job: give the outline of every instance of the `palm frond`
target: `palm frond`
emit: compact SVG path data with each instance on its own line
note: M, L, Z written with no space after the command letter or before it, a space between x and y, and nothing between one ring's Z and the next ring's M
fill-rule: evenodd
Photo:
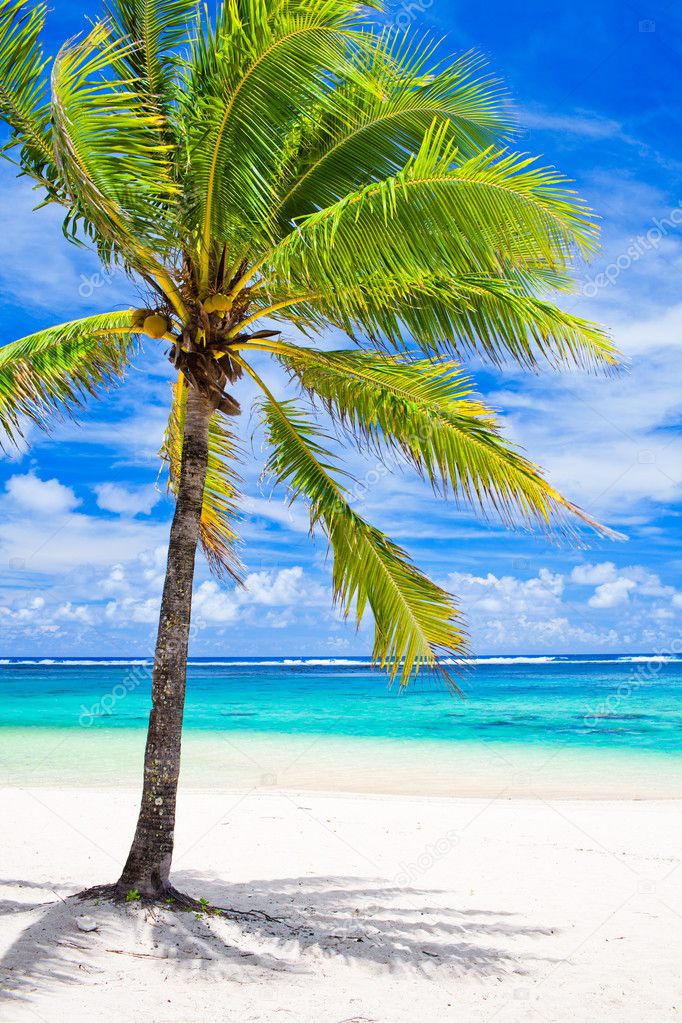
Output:
M293 497L303 497L308 503L312 528L319 524L324 528L333 556L333 585L334 599L346 617L354 607L358 626L369 607L375 622L373 661L393 678L399 677L404 686L424 669L434 669L454 685L444 662L447 658L463 659L466 651L460 616L451 596L421 573L403 550L354 511L348 501L346 488L338 478L341 474L322 443L323 435L294 403L277 401L250 367L242 363L261 385L265 396L258 406L273 450L265 467L276 483L285 485Z
M361 443L381 454L388 450L415 468L438 492L449 493L485 515L493 514L506 525L538 525L542 530L559 529L573 538L578 520L603 535L614 535L550 486L539 470L502 436L494 411L473 396L473 383L458 363L429 359L408 359L357 350L319 351L283 343L263 342L258 346L273 353L315 401L316 398Z
M116 66L122 79L133 81L136 94L147 112L157 115L160 120L161 139L165 137L174 98L173 87L179 61L176 49L186 41L197 18L197 0L111 0L105 6L108 22L114 36L124 45L120 60Z
M0 347L0 427L13 443L17 443L23 432L23 418L46 430L59 414L71 414L84 403L88 396L98 395L102 388L121 378L137 348L137 337L131 326L132 309L119 312L95 315L48 328Z
M405 352L417 348L428 354L451 354L460 359L472 353L500 366L510 361L531 369L546 363L556 369L569 364L585 370L612 370L619 366L621 357L608 333L597 324L562 309L553 302L533 293L532 288L550 285L568 291L571 283L566 274L548 274L537 269L520 271L510 270L506 277L474 274L444 276L427 273L393 282L387 273L355 284L346 280L335 288L287 298L270 294L256 301L260 307L251 322L266 315L275 318L294 319L298 327L310 336L335 325L350 337L367 339L370 343Z
M282 231L289 232L293 220L335 203L370 182L396 175L411 155L418 150L433 121L448 122L461 159L504 141L513 124L499 82L483 73L484 61L476 54L468 53L443 66L432 66L436 45L409 32L398 34L386 30L374 38L371 46L358 53L358 78L342 84L335 92L335 105L327 112L315 110L301 126L295 153L293 178L286 183L276 214Z
M342 0L310 0L281 3L265 1L250 4L247 17L238 3L224 3L214 27L205 19L188 62L182 100L191 161L188 193L195 198L195 218L200 238L201 284L206 286L214 240L220 245L234 237L246 238L258 230L270 212L284 144L292 125L313 104L334 105L334 83L356 75L345 38L357 14L356 5Z
M551 278L554 286L567 291L573 290L572 283L565 274L543 274L535 268L524 271L510 270L505 277L466 275L444 279L433 278L407 296L407 300L398 303L397 315L409 334L396 346L408 348L412 342L426 352L451 352L459 358L473 353L500 367L510 361L533 370L545 363L556 369L569 366L592 371L613 371L621 364L621 355L607 331L598 324L563 309L548 298L533 293L532 286L541 286Z
M48 63L44 57L39 38L44 24L47 8L43 2L30 9L23 0L1 0L0 5L0 117L9 124L12 134L9 142L0 152L6 156L16 147L20 149L19 163L23 170L44 184L54 183L55 165L49 126L50 114L45 92L45 69Z
M108 25L98 22L83 40L66 44L59 52L52 71L52 114L54 147L60 174L67 186L74 204L67 224L74 233L80 225L90 234L104 263L118 260L141 272L165 278L157 254L168 254L177 244L173 226L173 208L177 190L171 174L168 147L160 143L156 131L161 122L157 114L146 112L131 83L112 77L112 70L131 50L131 45L112 38Z
M290 234L275 247L268 260L269 277L294 283L303 290L328 292L342 280L358 284L387 275L393 281L412 280L438 267L442 276L469 274L504 276L511 270L539 266L563 272L579 252L589 252L596 242L596 228L584 203L567 190L565 178L553 170L532 167L533 161L523 156L487 151L461 163L448 125L433 125L417 154L398 175L351 193L339 202L300 220Z
M237 456L237 439L228 428L228 418L216 411L211 418L209 426L209 452L200 525L200 543L210 568L218 576L229 576L239 582L241 565L237 551L239 540L234 527L238 517L238 494L239 478L233 467ZM170 491L177 497L181 470L187 396L187 387L181 375L173 387L171 411L160 455L168 467Z

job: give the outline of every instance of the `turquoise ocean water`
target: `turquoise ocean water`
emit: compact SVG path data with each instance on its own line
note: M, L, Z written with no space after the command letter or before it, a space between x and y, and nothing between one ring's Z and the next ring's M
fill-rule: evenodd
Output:
M552 744L558 742L591 748L616 747L682 753L682 659L649 655L615 657L496 657L479 659L461 678L463 698L454 696L435 680L422 679L400 693L363 660L310 658L193 660L189 668L185 726L189 730L238 731L349 736ZM0 665L0 726L103 729L145 727L150 705L150 665L142 660L92 659L54 660L5 659Z
M408 764L414 773L417 748L422 753L417 768L438 763L439 778L449 764L471 763L493 754L503 759L527 753L545 761L556 752L567 762L591 764L592 775L610 754L621 764L645 764L651 772L672 769L682 778L682 658L642 654L622 656L489 657L470 665L461 681L464 699L454 696L433 679L424 678L401 693L361 659L297 658L192 660L189 669L186 720L187 749L205 750L205 772L228 751L244 751L244 761L256 759L254 742L273 750L278 743L298 743L301 751L316 743L319 764L325 749L337 751L334 772L349 759L344 752L355 742L356 762L381 772L380 764ZM0 768L8 781L42 757L43 767L36 776L40 782L78 777L79 761L83 772L104 781L107 771L130 766L129 781L137 777L150 703L150 664L136 659L15 659L0 662ZM233 778L235 763L229 762L224 771ZM428 782L429 791L451 791Z

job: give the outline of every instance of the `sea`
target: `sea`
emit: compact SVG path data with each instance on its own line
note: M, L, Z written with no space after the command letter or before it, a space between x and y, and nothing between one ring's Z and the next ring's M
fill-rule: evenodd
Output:
M647 653L616 655L494 656L475 658L455 675L460 692L455 694L436 676L425 675L405 688L389 684L365 657L195 658L189 662L185 727L186 776L190 784L226 786L266 785L435 794L488 793L504 782L513 790L523 779L545 792L607 794L682 795L682 656ZM13 658L0 659L0 774L8 784L134 784L139 772L150 705L151 662L143 658Z

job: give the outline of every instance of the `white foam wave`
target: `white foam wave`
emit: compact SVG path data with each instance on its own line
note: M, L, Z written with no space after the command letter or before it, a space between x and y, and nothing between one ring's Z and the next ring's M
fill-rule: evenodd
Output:
M616 655L608 657L573 657L565 655L531 655L507 656L495 655L475 657L463 662L452 658L444 658L441 663L448 666L465 665L476 666L535 665L554 664L567 667L579 664L605 665L609 664L682 663L680 655L652 654L648 655ZM348 667L371 668L373 663L368 659L340 658L299 658L240 659L189 660L190 666L195 668L208 667L237 668L280 667L329 667L333 668ZM0 658L0 666L34 666L41 667L62 666L124 667L152 665L153 658L128 658L110 659L78 658Z
M502 665L515 664L535 664L554 663L557 657L551 656L539 656L498 656L480 657L472 658L468 663L479 665L494 664Z
M114 660L96 659L71 659L67 658L43 659L21 659L5 658L0 660L0 665L23 666L38 666L42 667L59 666L71 666L75 667L86 666L121 666L121 667L152 664L153 659L118 659Z

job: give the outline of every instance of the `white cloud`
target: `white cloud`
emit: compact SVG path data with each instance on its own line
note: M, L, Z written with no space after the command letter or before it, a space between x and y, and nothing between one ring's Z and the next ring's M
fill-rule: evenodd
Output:
M576 566L571 573L570 580L579 585L598 585L613 580L617 574L616 568L613 562L606 562L599 564L589 564Z
M519 120L523 127L573 134L591 139L617 139L635 144L635 140L624 134L622 125L618 121L604 117L592 111L580 111L565 114L545 111L539 108L526 107L519 112Z
M225 591L215 580L206 580L196 589L193 607L198 624L232 622L248 614L251 607L301 608L310 606L329 605L330 599L328 590L317 582L308 577L300 565L285 569L252 573L247 576L242 587L238 587ZM275 623L280 616L278 612L268 620L270 624Z
M659 576L642 565L633 565L618 569L612 561L578 565L565 573L555 573L543 568L531 578L492 574L478 576L468 573L451 573L444 582L445 587L455 594L465 615L476 649L533 650L590 649L609 648L615 650L626 644L644 649L665 641L664 634L647 630L648 623L657 622L662 626L668 625L682 607L682 593L663 584ZM608 618L607 612L616 607L623 608L619 615L619 626L624 627L621 634ZM588 586L591 591L586 601L581 589Z
M259 517L285 527L295 532L302 533L310 532L310 517L303 502L292 503L284 499L274 497L268 498L245 496L242 501L240 506L245 515Z
M54 619L70 622L78 622L89 625L94 624L95 618L92 608L85 605L75 605L70 602L66 602L58 607L54 613Z
M54 204L35 211L39 196L28 179L17 179L12 166L4 164L0 168L0 220L4 228L0 234L0 280L5 299L11 294L13 302L49 315L50 321L55 311L71 317L88 308L116 308L130 299L131 289L122 272L109 278L104 275L94 254L70 244L63 238L61 228L65 213ZM45 238L50 238L49 248L45 244ZM28 331L20 330L18 336Z
M140 514L149 514L161 498L161 494L154 485L141 486L128 488L112 483L105 483L94 486L98 507L104 510L127 517L134 517Z
M636 583L632 580L622 576L610 582L603 583L597 587L593 595L589 598L588 603L590 607L597 608L611 608L620 605L629 601L630 596L630 592L636 588Z
M499 577L491 573L484 577L480 577L467 573L451 573L445 581L445 588L461 597L464 612L477 614L484 613L539 611L559 605L566 581L561 574L555 574L544 568L539 571L537 576L525 580L509 575Z
M40 596L36 596L28 602L17 608L11 608L5 605L0 608L0 614L15 621L32 621L38 614L42 613L45 606L45 599Z
M119 627L130 622L152 624L158 622L160 601L160 597L151 597L144 600L132 597L127 597L122 599L112 600L106 605L104 613L108 620L116 623Z
M304 572L300 565L273 573L265 571L249 574L246 579L244 588L241 595L242 602L276 606L285 605L319 603L322 587L304 579Z
M42 516L52 516L67 512L78 506L81 502L70 487L64 485L54 478L49 480L41 480L32 472L25 475L15 475L9 478L6 485L7 493L14 503L24 510Z
M597 586L588 600L588 605L593 608L604 609L616 607L629 602L632 594L637 593L640 597L653 598L665 598L676 607L677 594L674 587L664 585L657 574L642 566L626 566L618 570L613 562L609 561L604 563L580 565L573 569L569 580L580 586ZM658 618L664 617L659 613Z
M234 595L234 591L224 592L214 580L207 580L200 585L193 596L193 620L198 627L204 626L208 623L217 623L226 624L237 620L240 613L240 606Z
M522 653L538 649L553 652L563 649L573 650L579 643L582 648L592 651L606 647L616 650L621 644L621 638L616 630L610 627L600 628L597 623L578 624L564 615L556 615L552 617L534 617L530 614L521 614L512 618L496 619L487 622L485 629L482 633L486 643L494 645L503 650L519 649Z
M134 561L113 564L106 576L99 581L98 585L104 593L123 597L151 593L160 594L163 585L167 556L167 545L163 544L151 549L143 550Z
M56 442L65 442L102 447L116 451L118 456L114 465L121 466L141 465L147 467L150 463L158 467L158 454L167 424L170 405L170 389L167 389L168 405L152 405L137 412L130 411L123 400L114 406L118 417L113 429L111 421L93 418L88 421L86 431L70 421L56 426L53 437ZM131 387L129 378L123 386Z
M44 481L30 473L24 476L14 476L8 481L6 493L0 497L0 569L9 567L14 571L44 576L58 576L62 586L65 574L87 566L111 568L112 562L128 562L157 547L166 539L168 527L163 523L141 522L122 518L108 521L105 529L101 517L81 513L75 510L81 503L73 490L55 479Z
M197 628L203 629L211 625L221 626L245 619L257 626L279 624L284 612L296 612L300 609L323 604L329 607L330 601L328 590L318 582L308 577L300 565L284 569L258 572L247 575L243 586L225 587L213 579L207 579L196 585L193 597L193 620ZM143 557L149 567L140 572L140 561L129 566L115 565L103 581L102 590L115 595L106 605L105 614L109 620L122 624L127 621L152 623L157 620L163 579L160 560L162 554L165 562L165 551L159 548L153 567L148 554ZM260 609L268 607L278 609L266 615ZM144 586L138 586L142 576Z

